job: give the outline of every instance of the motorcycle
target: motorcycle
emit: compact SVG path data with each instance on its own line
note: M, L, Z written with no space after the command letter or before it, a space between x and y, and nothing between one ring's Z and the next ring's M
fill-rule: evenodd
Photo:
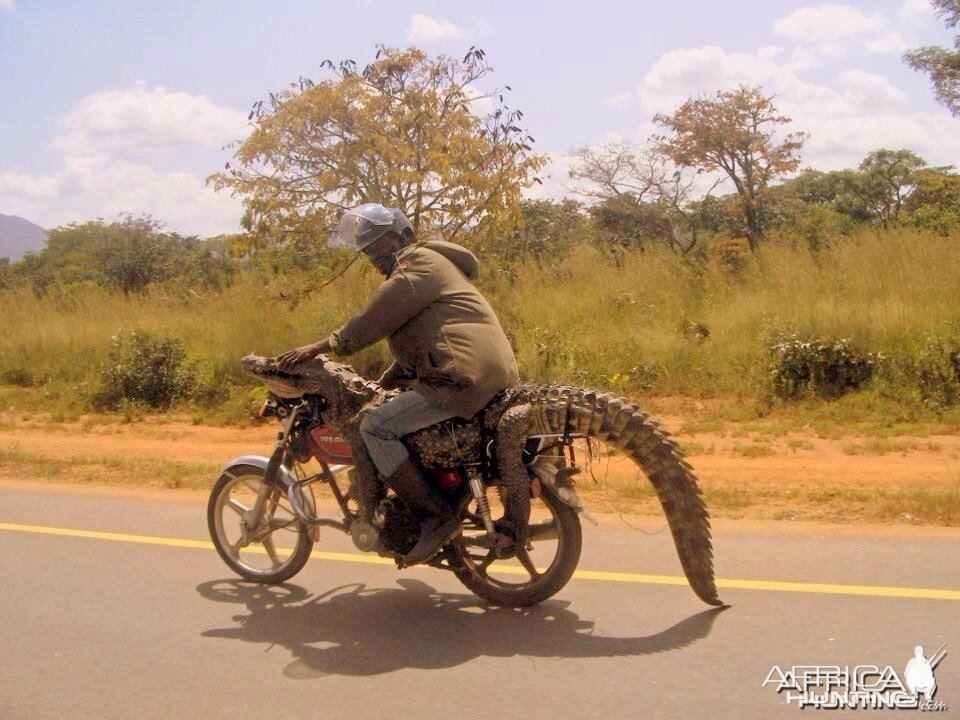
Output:
M272 359L249 356L242 361L246 369L264 382L270 392L258 415L278 420L281 425L271 456L244 455L227 462L213 486L207 508L208 529L217 551L227 566L246 580L270 584L288 581L304 567L323 527L349 534L358 549L397 561L417 543L420 521L397 494L382 488L373 513L362 511L370 501L354 459L361 441L355 431L357 413L370 399L386 395L379 386L322 356L306 364L311 376L281 373ZM582 551L581 517L596 524L581 502L572 477L578 472L576 445L591 436L588 424L569 422L528 435L522 445L522 462L529 476L529 514L521 541L504 521L508 501L497 481L495 437L483 431L482 413L472 420L448 420L404 438L430 483L460 518L460 528L426 565L453 573L464 586L492 604L517 607L536 605L560 591L574 574ZM710 604L720 604L714 584L707 517L694 480L693 489L676 497L700 503L689 508L678 502L664 502L685 571L697 595ZM334 516L320 517L315 491L326 487L338 511ZM662 476L663 457L658 457L657 479ZM694 524L676 510L697 516ZM319 469L306 470L312 460ZM678 463L686 478L693 476ZM675 491L665 486L664 495Z

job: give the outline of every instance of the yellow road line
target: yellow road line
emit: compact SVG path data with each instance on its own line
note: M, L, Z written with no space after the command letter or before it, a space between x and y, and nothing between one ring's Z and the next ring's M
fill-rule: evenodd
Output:
M721 578L716 581L719 588L765 591L921 599L948 600L960 601L960 590L928 588L777 581ZM0 522L0 530L28 533L63 536L153 545L211 550L214 544L208 541L108 532ZM689 583L684 576L659 575L605 571L578 570L574 574L575 578L588 580L680 586L685 586ZM333 561L394 566L393 561L381 557L351 553L323 551L314 550L311 556ZM526 574L521 567L506 566L497 571L511 574ZM260 547L249 547L246 551L257 552L266 552Z

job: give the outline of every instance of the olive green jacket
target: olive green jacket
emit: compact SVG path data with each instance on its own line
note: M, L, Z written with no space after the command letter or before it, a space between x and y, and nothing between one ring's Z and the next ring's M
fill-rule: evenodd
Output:
M459 417L469 418L485 406L496 393L520 381L513 351L492 308L470 281L476 277L478 268L477 258L466 249L453 243L432 241L412 244L399 250L394 271L376 290L367 306L331 335L330 339L334 354L348 356L386 337L396 361L380 380L388 388L408 383L432 402Z

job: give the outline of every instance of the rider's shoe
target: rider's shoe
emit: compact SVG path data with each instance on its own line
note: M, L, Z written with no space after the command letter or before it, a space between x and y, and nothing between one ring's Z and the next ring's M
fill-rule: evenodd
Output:
M407 554L402 557L402 562L404 566L414 565L427 561L437 553L443 544L453 536L459 529L460 523L458 518L447 515L447 517L439 516L433 516L426 519L421 523L420 535L417 543Z
M416 544L401 560L404 566L414 565L430 559L451 536L459 529L460 522L444 499L434 492L413 462L408 459L386 481L400 496L408 506L421 520L420 536Z

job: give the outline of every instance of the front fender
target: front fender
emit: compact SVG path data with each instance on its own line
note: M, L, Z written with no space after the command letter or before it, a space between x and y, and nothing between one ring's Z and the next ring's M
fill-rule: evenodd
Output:
M242 465L248 465L256 467L265 471L269 463L269 458L265 456L250 454L236 457L229 461L220 469L219 474L229 472L231 467ZM278 474L286 487L296 480L295 476L287 467L281 466L278 470Z
M221 469L219 475L230 472L232 468L245 465L255 467L266 471L270 459L266 456L250 454L236 457L225 464ZM312 489L307 488L300 491L303 497L302 504L305 505L304 509L312 516L316 517L316 507ZM285 491L298 479L289 469L281 465L278 471L279 479ZM319 528L311 526L311 538L316 542Z

